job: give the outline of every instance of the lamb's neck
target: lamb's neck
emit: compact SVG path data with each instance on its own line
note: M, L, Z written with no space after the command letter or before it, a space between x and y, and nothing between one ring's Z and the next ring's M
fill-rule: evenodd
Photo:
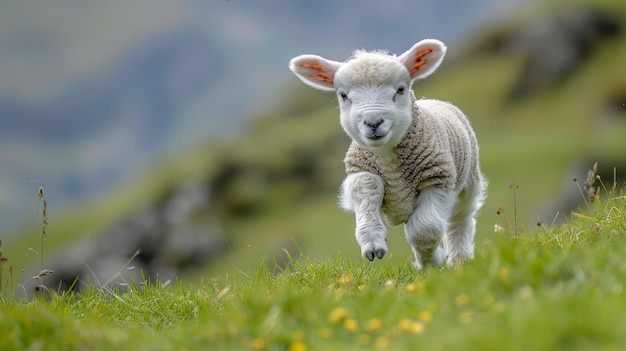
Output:
M395 147L393 148L384 146L374 149L370 149L370 150L374 156L375 155L376 159L381 161L394 159L396 156Z
M402 172L401 170L397 152L395 148L383 149L382 148L372 152L380 169L380 171L384 173L388 179L400 179L402 176Z

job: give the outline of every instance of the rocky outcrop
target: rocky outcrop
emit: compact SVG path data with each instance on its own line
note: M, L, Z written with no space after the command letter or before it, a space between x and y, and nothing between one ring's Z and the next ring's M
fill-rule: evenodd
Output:
M622 30L622 23L611 15L597 10L583 7L571 7L566 10L532 21L520 27L499 31L483 40L476 49L480 52L502 53L520 57L522 61L522 66L509 93L510 99L519 100L528 97L544 89L552 86L564 80L589 57L594 53L600 43L615 36Z
M50 264L55 273L46 278L46 285L50 287L61 286L61 290L67 290L77 278L75 288L79 288L89 283L122 287L131 279L138 283L145 279L166 281L174 278L185 268L205 262L220 254L227 247L227 240L216 213L214 205L210 202L211 190L207 183L197 181L189 181L177 187L157 204L149 205L139 209L111 227L105 230L95 238L88 239L75 245Z
M313 143L292 145L288 148L267 155L281 161L276 163L262 158L251 159L238 157L236 152L227 152L222 160L218 161L214 172L173 186L154 201L144 205L101 232L93 233L86 239L65 249L45 265L55 272L45 277L44 284L55 292L60 285L62 291L70 288L75 280L74 290L92 283L122 288L129 281L141 282L145 279L164 281L171 280L184 273L186 269L204 266L234 245L229 239L227 229L222 226L223 220L237 220L258 214L275 202L294 201L323 192L335 191L343 172L340 163L329 164L322 155L334 153L340 158L341 151L347 147L348 139L338 130ZM35 284L42 284L39 279L25 285L25 291L33 291Z

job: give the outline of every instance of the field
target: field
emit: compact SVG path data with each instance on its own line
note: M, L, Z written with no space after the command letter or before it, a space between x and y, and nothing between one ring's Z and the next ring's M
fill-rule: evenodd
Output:
M30 302L14 301L6 289L0 303L0 343L4 350L197 350L342 350L349 349L398 350L412 349L435 350L459 349L470 350L619 350L626 345L624 283L626 279L626 244L623 237L626 232L626 197L607 195L587 206L583 213L576 213L574 219L560 227L540 228L532 235L525 231L514 234L514 228L502 223L503 233L479 246L476 260L461 266L417 272L409 263L393 264L388 261L371 262L339 256L325 260L296 258L286 251L287 264L282 268L267 261L254 270L192 284L181 282L152 283L128 281L126 293L95 286L76 295L42 291Z
M353 237L353 219L335 207L336 193L344 175L342 160L349 143L338 124L335 97L305 87L295 78L274 101L253 115L245 129L228 140L212 140L156 164L118 187L115 191L92 202L69 208L55 208L55 198L49 198L51 219L47 243L47 260L76 253L72 245L79 240L93 239L140 208L158 203L181 184L190 180L213 182L225 165L235 166L241 172L220 188L226 200L216 204L220 209L219 220L228 236L229 246L218 259L184 273L186 279L195 280L204 276L218 276L254 269L264 257L282 259L282 249L298 246L305 256L322 260L337 253L358 261L358 252ZM589 57L581 61L569 75L519 101L507 98L524 65L524 56L508 52L484 50L485 44L518 28L532 27L536 22L560 13L570 3L557 1L548 3L470 34L471 38L450 46L450 54L437 73L414 86L417 95L451 101L462 109L472 122L480 143L482 168L490 182L487 201L478 220L477 242L493 240L498 208L512 217L513 199L508 183L514 181L519 187L514 211L520 225L532 229L538 221L545 225L564 220L569 212L554 206L569 193L578 191L571 177L584 178L584 174L577 174L572 167L581 165L584 173L598 160L603 179L610 182L616 166L618 178L623 178L626 145L625 72L618 69L626 59L626 29L611 38L594 43ZM38 224L32 221L19 233L3 238L5 254L16 268L38 266L39 258L25 257L25 252L40 245ZM621 24L626 16L626 7L620 2L608 0L588 0L579 4L615 17ZM389 232L393 264L403 263L410 252L398 227ZM38 201L33 188L33 219L39 214ZM244 216L236 212L242 205L252 210Z
M449 59L434 76L414 86L417 95L449 100L465 111L475 128L481 148L481 166L490 182L487 201L478 218L476 260L459 267L416 272L409 263L410 250L399 228L390 228L388 255L372 264L362 258L353 236L354 220L335 206L336 191L344 175L341 161L350 140L340 131L334 97L310 90L294 80L276 100L253 116L246 128L231 140L210 141L153 166L106 196L74 208L56 209L54 198L49 198L47 237L42 241L41 224L42 200L33 192L33 220L19 233L2 239L0 282L0 348L8 350L138 350L183 350L210 349L237 350L460 349L619 350L626 346L626 301L624 297L626 202L622 192L626 152L626 75L620 68L626 60L626 28L610 39L594 43L592 53L567 76L523 99L513 101L508 96L524 65L524 58L511 53L485 50L483 45L517 27L529 25L541 10L547 16L569 2L557 2L476 34L461 47L452 45ZM218 189L226 195L215 205L220 223L228 236L228 248L215 259L182 272L176 280L127 280L123 287L97 283L75 295L43 287L28 301L20 299L20 282L46 267L51 258L77 254L72 245L79 240L94 240L104 229L121 221L138 208L157 203L188 179L212 183L227 164L241 170ZM596 161L600 161L601 197L590 203L586 191L584 174ZM622 20L626 17L626 8L620 1L590 0L582 2ZM550 207L573 191L575 198L574 213ZM131 258L120 273L137 273ZM571 165L583 165L583 174L575 173ZM613 189L613 171L620 183Z

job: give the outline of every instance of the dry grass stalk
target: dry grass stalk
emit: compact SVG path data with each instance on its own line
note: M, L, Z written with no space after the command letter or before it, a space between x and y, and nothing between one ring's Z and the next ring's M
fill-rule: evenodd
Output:
M3 285L3 277L4 265L8 260L8 258L3 255L2 245L1 244L1 239L0 241L0 293L4 294ZM12 266L11 265L9 269L11 276L12 274Z
M42 208L42 216L43 214L42 225L41 248L40 254L41 260L41 264L40 273L33 277L33 279L42 279L46 276L53 273L53 270L47 269L44 268L44 256L45 242L47 238L47 227L49 222L47 212L47 202L44 195L44 188L40 186L37 193L43 205Z
M519 187L514 181L510 180L509 183L509 188L513 191L514 207L514 219L513 217L514 225L514 235L517 236L518 234L517 213L517 204L516 191Z
M591 169L588 171L586 180L585 181L585 190L587 198L590 202L594 202L599 195L600 187L596 187L595 184L596 180L599 179L599 175L597 175L598 167L598 162L596 161Z

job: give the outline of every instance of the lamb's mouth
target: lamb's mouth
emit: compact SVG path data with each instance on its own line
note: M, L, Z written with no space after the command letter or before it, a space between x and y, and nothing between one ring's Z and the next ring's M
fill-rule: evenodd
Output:
M365 136L370 139L376 140L384 138L387 134L388 133L377 133L375 132L371 135Z
M359 128L363 138L363 141L367 144L371 146L379 146L385 144L388 139L390 129L384 126L378 126L374 128Z
M377 141L382 139L386 137L387 134L377 135L378 134L374 134L370 136L365 137L371 140Z
M364 136L366 141L369 146L380 146L385 144L387 140L388 133L383 133L381 134L377 133L373 133L369 135Z

